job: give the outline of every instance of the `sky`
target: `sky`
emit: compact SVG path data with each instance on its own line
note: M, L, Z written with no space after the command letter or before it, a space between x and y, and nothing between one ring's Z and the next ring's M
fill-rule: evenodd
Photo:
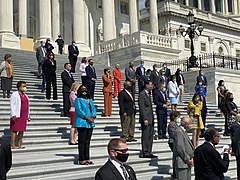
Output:
M145 0L139 0L139 5L140 9L144 8L144 4Z

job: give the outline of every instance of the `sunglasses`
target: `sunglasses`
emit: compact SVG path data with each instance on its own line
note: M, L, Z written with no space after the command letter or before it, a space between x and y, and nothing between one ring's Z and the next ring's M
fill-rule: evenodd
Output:
M122 153L127 153L128 151L128 149L113 149L114 151L118 151Z

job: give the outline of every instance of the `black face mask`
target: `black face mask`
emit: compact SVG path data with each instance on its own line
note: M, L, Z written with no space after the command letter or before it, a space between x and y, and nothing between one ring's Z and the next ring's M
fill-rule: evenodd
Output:
M117 154L116 159L120 161L120 162L124 162L123 163L127 161L129 156L129 153L122 154L118 153Z
M233 101L234 99L235 98L230 98L230 101Z
M91 62L90 64L92 67L93 63L93 62Z

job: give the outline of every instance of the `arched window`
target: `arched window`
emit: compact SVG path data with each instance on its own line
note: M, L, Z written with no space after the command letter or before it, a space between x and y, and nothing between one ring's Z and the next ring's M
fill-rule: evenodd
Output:
M224 55L223 48L221 47L219 47L218 51L219 55Z

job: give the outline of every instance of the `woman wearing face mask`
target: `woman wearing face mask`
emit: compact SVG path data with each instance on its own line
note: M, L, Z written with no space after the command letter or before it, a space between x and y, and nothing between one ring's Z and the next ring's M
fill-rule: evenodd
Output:
M221 115L222 117L223 113L221 110L221 106L220 108L221 105L221 102L224 97L224 92L226 89L226 87L224 85L224 81L222 80L220 80L218 84L217 90L218 94L218 108L220 109Z
M232 122L235 117L238 113L238 109L237 105L232 101L234 100L233 95L232 93L228 92L226 96L226 104L227 114L227 118L225 120L225 129L224 136L229 136L230 134L229 130Z
M11 146L13 149L17 149L22 148L22 144L23 132L27 130L26 129L27 120L30 121L29 110L29 101L28 97L25 93L27 89L26 88L26 82L22 81L20 81L17 83L17 87L18 91L14 92L11 97L10 100L10 130L12 131L11 134ZM17 143L15 142L16 138L16 136L18 136L17 140L18 139ZM18 131L18 135L17 134Z
M204 127L201 114L202 107L202 103L201 98L199 95L195 94L194 95L191 101L189 102L187 112L189 116L192 120L192 138L193 144L196 150L196 147L197 149L199 143L200 129L204 129Z
M170 122L168 126L168 130L169 138L168 142L169 146L173 153L173 141L175 130L176 130L178 126L180 126L181 119L180 116L181 116L180 112L176 111L173 111L170 115ZM175 171L175 164L173 161L173 172L172 179L177 179Z
M10 98L10 92L12 88L12 82L14 74L14 68L11 62L12 58L12 55L10 54L5 54L4 59L5 60L1 63L0 67L1 81L1 88L3 91L3 98ZM7 97L6 95L7 92Z
M93 164L93 163L90 159L89 154L90 142L92 134L93 128L94 126L95 128L95 123L94 123L96 116L96 109L94 105L93 100L89 98L89 94L86 87L82 85L81 85L78 90L77 96L79 97L75 99L75 106L74 125L76 129L77 127L78 135L78 143L79 159L79 163L80 165L84 165Z
M57 90L56 73L56 60L54 58L54 54L53 52L49 52L46 56L47 58L44 63L44 67L43 69L46 79L46 99L50 100L51 98L51 84L53 88L53 99L56 100L57 100Z
M70 90L71 92L69 96L69 98L71 106L69 113L70 113L70 123L71 127L70 132L70 140L69 145L74 145L78 144L77 139L77 130L78 129L74 128L74 117L75 109L74 102L77 97L77 93L78 89L80 86L81 85L77 83L73 83Z
M171 106L172 111L177 111L178 99L178 98L180 91L177 84L175 75L171 75L169 79L168 87L169 93L169 95Z

